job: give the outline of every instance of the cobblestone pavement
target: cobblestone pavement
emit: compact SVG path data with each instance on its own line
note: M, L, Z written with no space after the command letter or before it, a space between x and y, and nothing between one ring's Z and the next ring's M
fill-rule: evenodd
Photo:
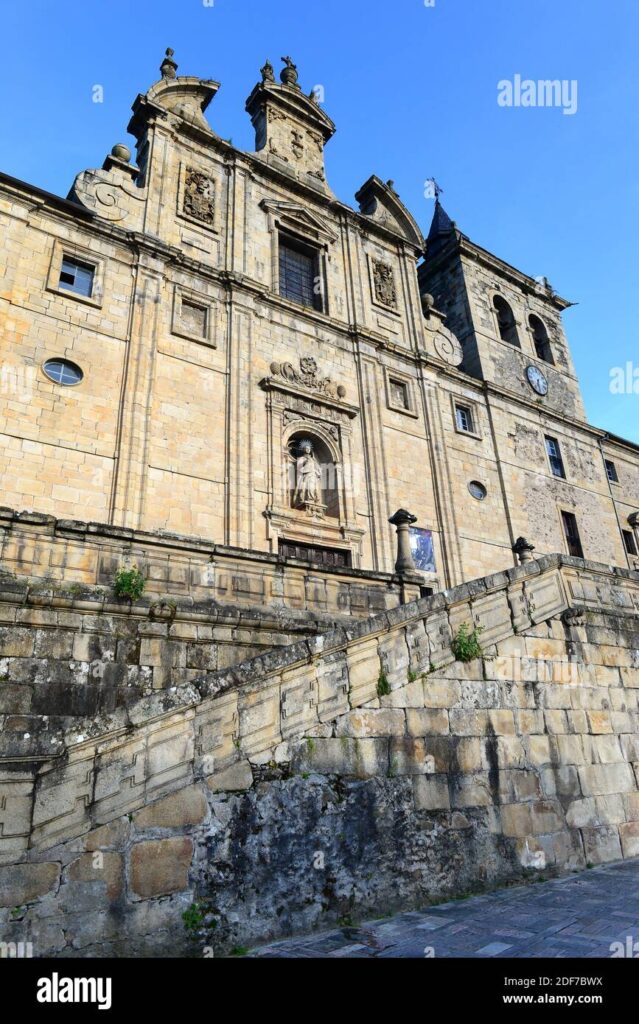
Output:
M629 935L639 945L639 858L603 866L564 878L504 889L470 898L455 900L425 909L302 937L291 938L254 949L250 955L256 957L316 958L330 957L379 958L440 957L494 957L507 958L550 957L610 957L612 942L626 943Z

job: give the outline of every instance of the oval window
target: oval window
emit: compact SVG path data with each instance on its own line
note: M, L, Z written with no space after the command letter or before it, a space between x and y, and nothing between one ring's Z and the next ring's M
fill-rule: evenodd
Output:
M79 384L83 378L83 373L79 366L65 359L50 359L45 362L43 366L44 372L49 379L55 383L68 386Z
M474 498L480 501L484 500L487 494L487 491L483 484L482 484L477 481L471 481L468 486L471 494Z

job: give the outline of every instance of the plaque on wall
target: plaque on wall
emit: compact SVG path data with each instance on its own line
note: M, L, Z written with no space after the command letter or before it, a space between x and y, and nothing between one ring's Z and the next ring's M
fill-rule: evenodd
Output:
M436 572L432 531L422 528L412 527L410 531L410 542L413 561L417 570L432 573Z

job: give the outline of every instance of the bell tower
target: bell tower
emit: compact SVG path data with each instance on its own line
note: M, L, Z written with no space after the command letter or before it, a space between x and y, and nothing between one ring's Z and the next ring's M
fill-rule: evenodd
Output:
M491 383L554 412L585 422L586 416L579 384L561 319L563 312L573 304L558 295L545 278L528 276L470 240L449 217L437 196L434 214L426 245L425 259L419 268L420 293L434 296L436 308L446 315L446 323L456 336L463 349L463 370L473 377Z

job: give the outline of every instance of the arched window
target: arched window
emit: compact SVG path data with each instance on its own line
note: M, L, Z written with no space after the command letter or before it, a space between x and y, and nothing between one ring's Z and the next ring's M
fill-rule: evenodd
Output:
M538 316L531 314L528 321L533 338L536 353L538 358L553 365L554 361L546 327L542 321Z
M338 467L328 446L321 438L304 431L294 433L287 444L290 460L289 491L291 508L318 513L329 518L339 518L339 502Z
M510 344L520 347L520 345L514 316L510 306L503 297L499 295L495 295L493 299L493 304L497 319L499 334L502 340Z

